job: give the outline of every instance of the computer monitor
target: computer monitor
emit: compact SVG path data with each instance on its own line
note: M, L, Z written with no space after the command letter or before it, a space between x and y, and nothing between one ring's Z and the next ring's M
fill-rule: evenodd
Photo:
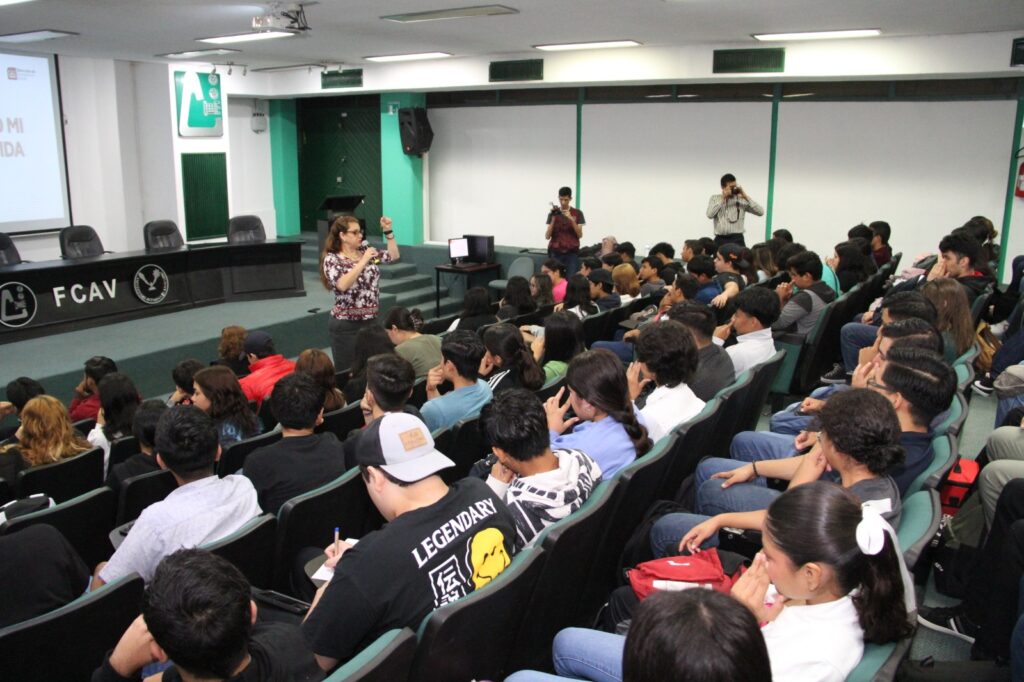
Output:
M494 263L494 239L493 235L463 235L469 242L469 255L468 260L477 263Z
M465 238L452 238L448 240L449 251L449 255L452 262L459 262L469 256L469 240Z

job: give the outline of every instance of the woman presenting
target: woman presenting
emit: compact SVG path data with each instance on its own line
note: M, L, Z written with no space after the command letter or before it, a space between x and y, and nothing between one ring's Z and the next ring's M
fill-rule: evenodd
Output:
M359 329L371 323L378 315L380 269L377 263L390 263L401 258L392 228L392 219L381 216L380 224L387 243L387 252L381 252L365 243L363 231L359 222L354 216L338 216L331 225L320 260L321 278L324 287L335 294L335 304L331 312L329 327L334 365L339 371L350 367L355 336Z

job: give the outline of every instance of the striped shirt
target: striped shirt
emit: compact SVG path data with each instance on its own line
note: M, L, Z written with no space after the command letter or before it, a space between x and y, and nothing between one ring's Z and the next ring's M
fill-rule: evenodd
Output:
M754 201L730 196L726 201L720 192L711 196L706 213L707 217L713 221L714 234L719 235L742 234L744 230L744 217L747 212L760 216L764 216L764 209Z

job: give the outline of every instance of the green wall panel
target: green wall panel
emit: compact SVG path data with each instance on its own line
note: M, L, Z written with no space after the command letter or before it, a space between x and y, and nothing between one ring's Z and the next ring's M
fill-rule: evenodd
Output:
M378 95L302 99L297 101L299 199L301 230L314 232L319 214L318 208L325 196L357 194L365 195L365 202L355 213L366 221L370 235L380 235L379 219L382 214L381 143L379 100Z
M228 219L228 195L226 165L226 155L222 153L186 153L181 155L182 180L184 203L186 239L191 240L222 236L226 236Z
M270 100L269 105L269 126L271 150L272 180L277 229L277 234L281 236L297 235L300 230L299 180L298 165L298 137L296 123L296 104L294 100Z

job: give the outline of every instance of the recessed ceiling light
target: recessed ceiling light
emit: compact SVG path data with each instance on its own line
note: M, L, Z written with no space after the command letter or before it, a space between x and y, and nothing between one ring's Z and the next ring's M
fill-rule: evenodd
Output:
M765 34L753 34L752 37L760 41L789 41L835 39L841 39L878 36L881 33L879 29L858 29L854 30L845 30Z
M224 55L241 52L238 50L227 48L213 48L209 49L203 49L169 53L159 54L154 56L161 58L178 59L191 59L199 57L208 56Z
M396 55L374 56L364 57L367 61L378 62L393 62L406 61L425 60L451 57L451 53L439 52L426 52L424 53L416 53Z
M78 33L65 31L53 30L38 30L34 31L0 35L0 42L13 43L22 43L35 42L65 37L79 35Z
M292 70L309 69L311 68L324 69L327 65L321 62L315 63L308 63L284 65L265 67L253 68L252 71L256 72L267 73L280 72Z
M606 41L575 43L536 45L532 46L538 50L552 51L582 50L591 49L600 49L641 46L641 43L631 40L615 40L613 41Z
M289 37L296 35L293 31L262 31L260 32L252 32L197 39L197 42L201 42L215 44L230 44L251 41L267 40L271 39Z
M417 12L384 16L379 18L383 20L404 23L411 23L429 21L487 16L494 16L520 13L516 9L501 5L483 5L469 7L438 10Z

